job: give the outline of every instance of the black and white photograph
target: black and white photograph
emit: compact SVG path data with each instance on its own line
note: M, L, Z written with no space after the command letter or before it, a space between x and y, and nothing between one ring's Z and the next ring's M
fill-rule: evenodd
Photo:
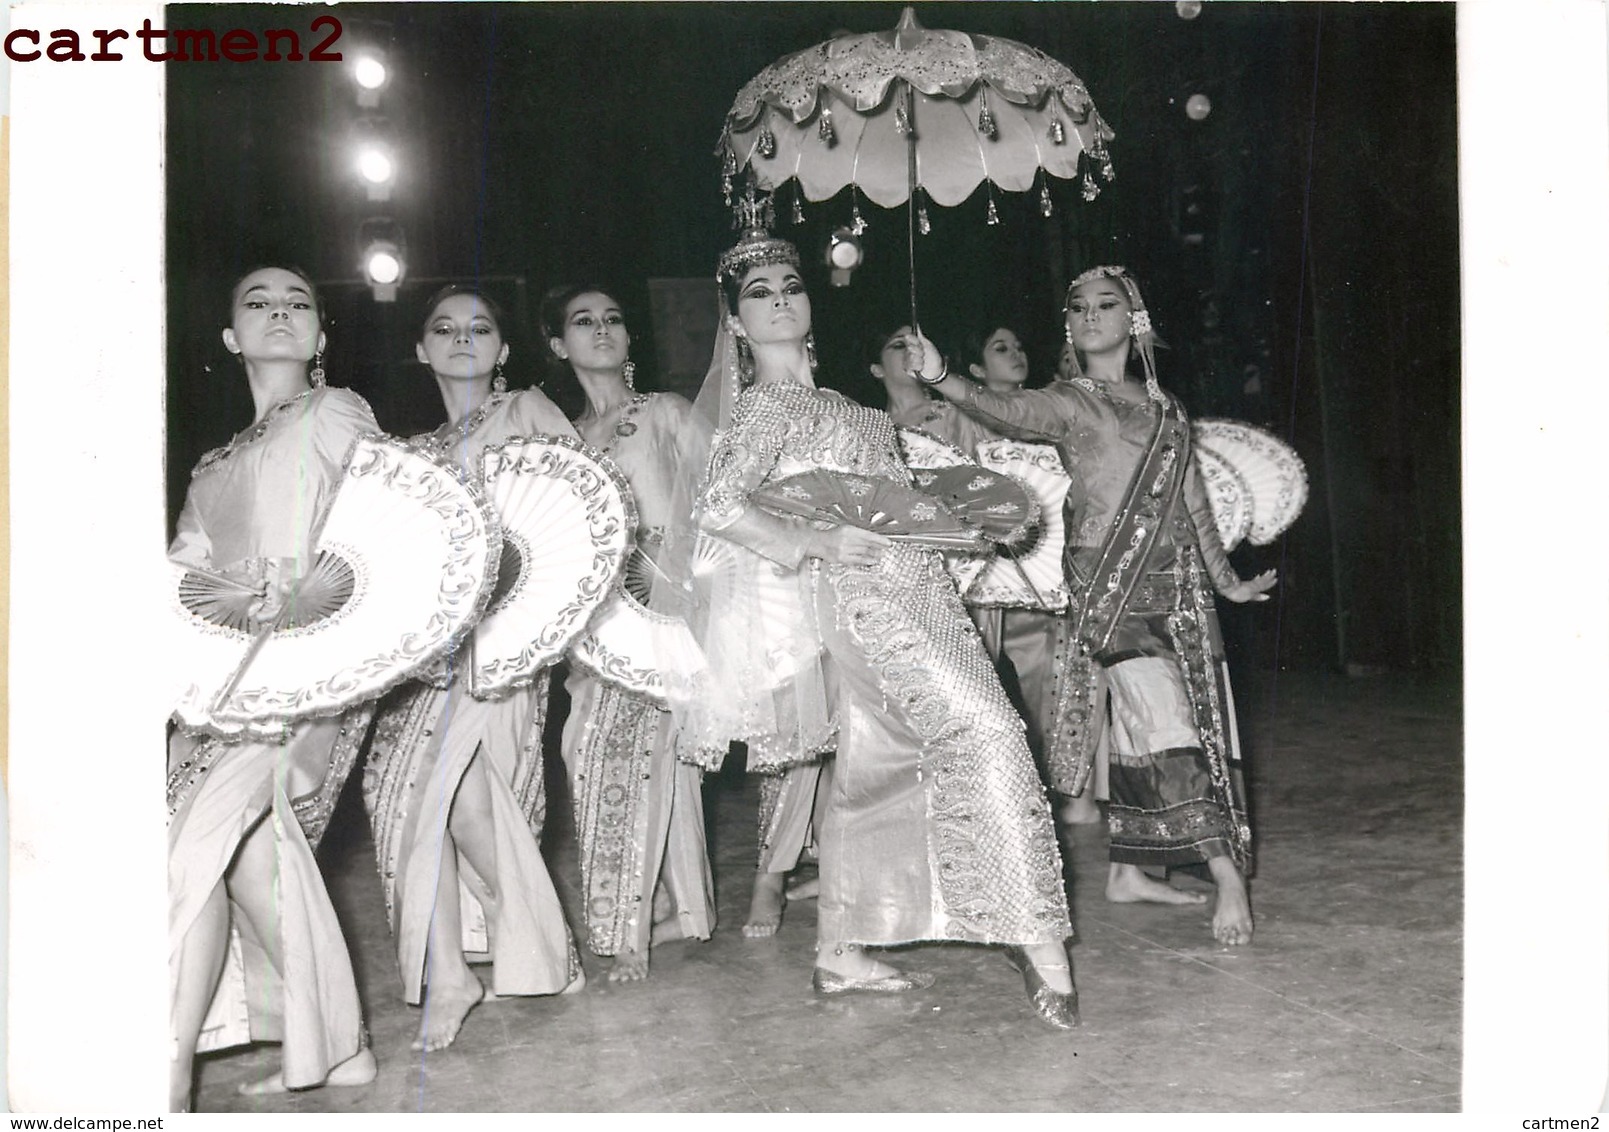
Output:
M1550 0L1518 36L1513 5L1186 0L1038 3L425 3L21 5L9 17L12 183L9 1097L14 1111L161 1113L1478 1113L1581 1120L1602 1106L1609 1066L1604 775L1585 715L1602 692L1603 540L1581 508L1603 396L1586 376L1605 340L1603 6ZM84 380L39 390L31 375L63 358ZM1528 66L1572 40L1576 69ZM121 1068L80 1089L73 1059Z

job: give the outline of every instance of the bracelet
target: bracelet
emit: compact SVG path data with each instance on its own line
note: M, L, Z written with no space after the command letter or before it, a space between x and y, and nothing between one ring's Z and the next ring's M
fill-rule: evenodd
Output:
M941 357L942 367L940 372L935 376L930 378L921 373L919 369L913 376L924 385L936 386L944 381L948 376L948 366L947 361Z

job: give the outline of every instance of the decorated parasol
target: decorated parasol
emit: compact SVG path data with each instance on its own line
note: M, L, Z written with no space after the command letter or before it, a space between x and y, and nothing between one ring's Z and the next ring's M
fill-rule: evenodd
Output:
M1011 475L1025 483L1038 502L1041 516L1033 543L992 561L967 596L969 603L982 606L1034 608L1054 611L1066 608L1069 596L1062 562L1066 527L1062 510L1071 482L1054 447L999 438L978 445L978 459L982 466Z
M278 738L297 719L332 715L379 694L424 669L453 648L478 618L490 595L501 541L499 525L479 493L453 471L397 441L369 436L357 441L329 508L315 529L311 567L290 585L278 610L265 616L264 600L275 579L173 563L169 604L183 667L173 717L185 729L225 737Z
M1306 468L1299 455L1281 439L1249 423L1205 417L1192 423L1194 450L1226 548L1231 550L1243 537L1253 545L1267 545L1289 528L1300 514L1309 495Z
M561 658L607 599L626 564L637 520L627 480L607 457L572 437L539 436L490 447L482 457L483 490L501 518L504 535L503 563L486 614L475 628L470 659L470 692L478 699L494 699L531 682L540 670Z
M1114 175L1106 145L1114 135L1098 113L1084 83L1069 68L1037 49L1004 38L922 27L909 7L892 31L837 37L772 63L741 89L727 115L718 152L723 162L723 184L730 204L734 178L746 168L760 188L775 192L791 180L810 201L826 200L848 186L884 208L908 204L912 326L916 326L915 230L926 230L925 199L942 206L957 206L985 182L990 186L989 219L995 221L993 190L1027 191L1040 184L1040 208L1048 215L1053 205L1046 178L1082 179L1082 196L1091 200ZM856 230L864 224L855 205Z

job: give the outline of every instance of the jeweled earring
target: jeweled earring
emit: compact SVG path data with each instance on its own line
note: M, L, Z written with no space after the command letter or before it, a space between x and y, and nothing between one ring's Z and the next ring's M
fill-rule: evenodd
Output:
M1074 335L1070 325L1067 322L1064 311L1064 336L1068 345L1074 345Z
M322 349L316 353L313 366L308 375L311 386L315 388L325 387L326 377L322 364Z
M1131 311L1130 319L1130 332L1137 340L1152 331L1152 325L1148 311L1141 309Z
M813 374L818 367L818 361L816 347L813 332L809 332L805 339L805 347L809 366Z
M622 370L622 376L625 386L633 393L637 392L634 382L634 377L636 369L634 362L628 359L623 363Z
M498 394L506 393L508 388L506 379L503 370L503 363L499 360L495 366L491 389L493 393Z
M750 345L745 336L739 336L737 340L739 369L738 376L740 386L745 386L752 383L754 379L754 359Z

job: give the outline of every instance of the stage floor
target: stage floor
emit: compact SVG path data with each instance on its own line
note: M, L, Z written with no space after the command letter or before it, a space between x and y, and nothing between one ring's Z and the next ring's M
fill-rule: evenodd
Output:
M403 1005L355 774L320 856L354 956L380 1074L370 1086L245 1099L234 1087L278 1067L277 1046L202 1058L200 1111L1063 1111L1455 1111L1459 1108L1462 971L1462 731L1458 683L1387 676L1356 678L1261 673L1237 686L1258 862L1251 889L1257 931L1250 947L1222 948L1210 937L1210 908L1106 904L1104 827L1073 827L1065 838L1077 934L1072 950L1085 1024L1070 1034L1050 1030L1032 1015L1019 977L995 950L953 944L901 949L894 962L938 975L934 988L909 994L818 1000L809 989L816 913L812 902L790 904L778 936L759 942L740 937L754 862L757 787L731 772L706 781L721 923L712 939L657 948L648 982L611 986L605 960L585 956L589 985L578 996L497 1001L475 1009L450 1049L426 1055L409 1051L420 1013ZM567 797L550 796L546 856L576 924L577 867ZM1179 876L1174 883L1210 892L1207 883Z

